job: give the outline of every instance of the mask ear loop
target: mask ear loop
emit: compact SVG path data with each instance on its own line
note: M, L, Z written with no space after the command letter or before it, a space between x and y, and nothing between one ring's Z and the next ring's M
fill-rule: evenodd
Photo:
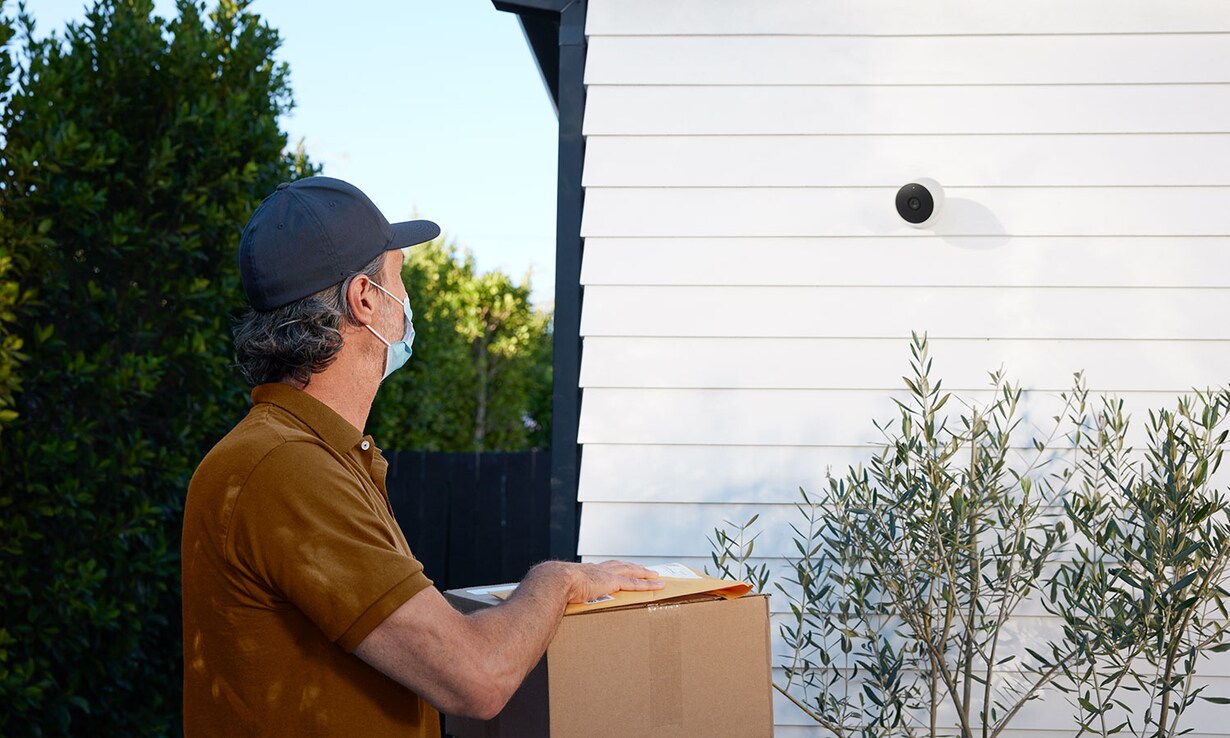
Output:
M373 328L369 324L364 326L370 331L387 347L391 347L391 344L385 339Z
M393 293L374 281L371 281L371 284L375 287L380 290L400 305L402 301L395 297Z

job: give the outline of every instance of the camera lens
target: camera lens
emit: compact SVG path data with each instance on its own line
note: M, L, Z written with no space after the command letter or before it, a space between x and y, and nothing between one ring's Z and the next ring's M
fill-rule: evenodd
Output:
M924 223L931 217L935 210L935 200L931 192L921 184L914 182L901 187L897 193L895 203L898 214L908 223L915 225Z

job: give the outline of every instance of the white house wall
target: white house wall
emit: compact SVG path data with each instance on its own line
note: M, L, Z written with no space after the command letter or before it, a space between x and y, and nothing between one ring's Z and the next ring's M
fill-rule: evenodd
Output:
M587 12L588 36L832 35L865 36L982 34L999 35L1169 33L1230 32L1230 19L1221 0L1190 0L1164 5L1148 0L1087 0L1078 4L1065 0L1037 0L998 6L975 0L948 0L943 11L923 10L912 0L592 0Z
M585 135L840 135L863 134L889 135L1112 134L1169 132L1180 133L1225 133L1224 120L1230 93L1224 86L1199 84L1143 85L1127 83L1118 85L1030 86L801 86L608 86L588 88Z
M1115 392L1135 411L1165 405L1194 387L1225 386L1230 365L1230 109L1230 3L1219 0L1167 3L1115 0L954 1L923 7L905 0L589 0L587 81L580 442L581 556L705 564L714 527L760 514L767 531L756 552L775 567L789 551L788 526L799 487L818 490L826 474L869 459L877 421L891 420L908 371L910 331L929 334L936 377L965 397L985 399L988 372L999 369L1027 391L1026 427L1042 431L1078 369L1092 390ZM920 176L943 182L948 200L935 227L917 231L900 221L892 204L897 188ZM1071 735L1063 702L1054 697L1021 713L1014 736ZM814 735L805 717L779 699L777 736ZM1223 735L1224 709L1200 703L1195 736ZM1217 694L1230 694L1230 659L1216 659L1205 672ZM779 596L772 606L779 620L787 609Z

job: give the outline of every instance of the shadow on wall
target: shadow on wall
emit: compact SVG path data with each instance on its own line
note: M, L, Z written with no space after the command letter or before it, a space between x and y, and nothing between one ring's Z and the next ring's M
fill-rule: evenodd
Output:
M943 210L930 230L950 245L961 249L978 250L990 250L1004 246L1010 239L1001 222L991 210L980 203L966 198L948 197L944 203Z

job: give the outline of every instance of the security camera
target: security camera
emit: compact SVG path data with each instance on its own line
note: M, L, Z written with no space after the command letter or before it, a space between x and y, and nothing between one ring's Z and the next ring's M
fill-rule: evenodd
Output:
M933 224L944 202L944 193L939 183L932 179L922 178L906 184L898 190L895 203L898 214L912 227L922 228Z

